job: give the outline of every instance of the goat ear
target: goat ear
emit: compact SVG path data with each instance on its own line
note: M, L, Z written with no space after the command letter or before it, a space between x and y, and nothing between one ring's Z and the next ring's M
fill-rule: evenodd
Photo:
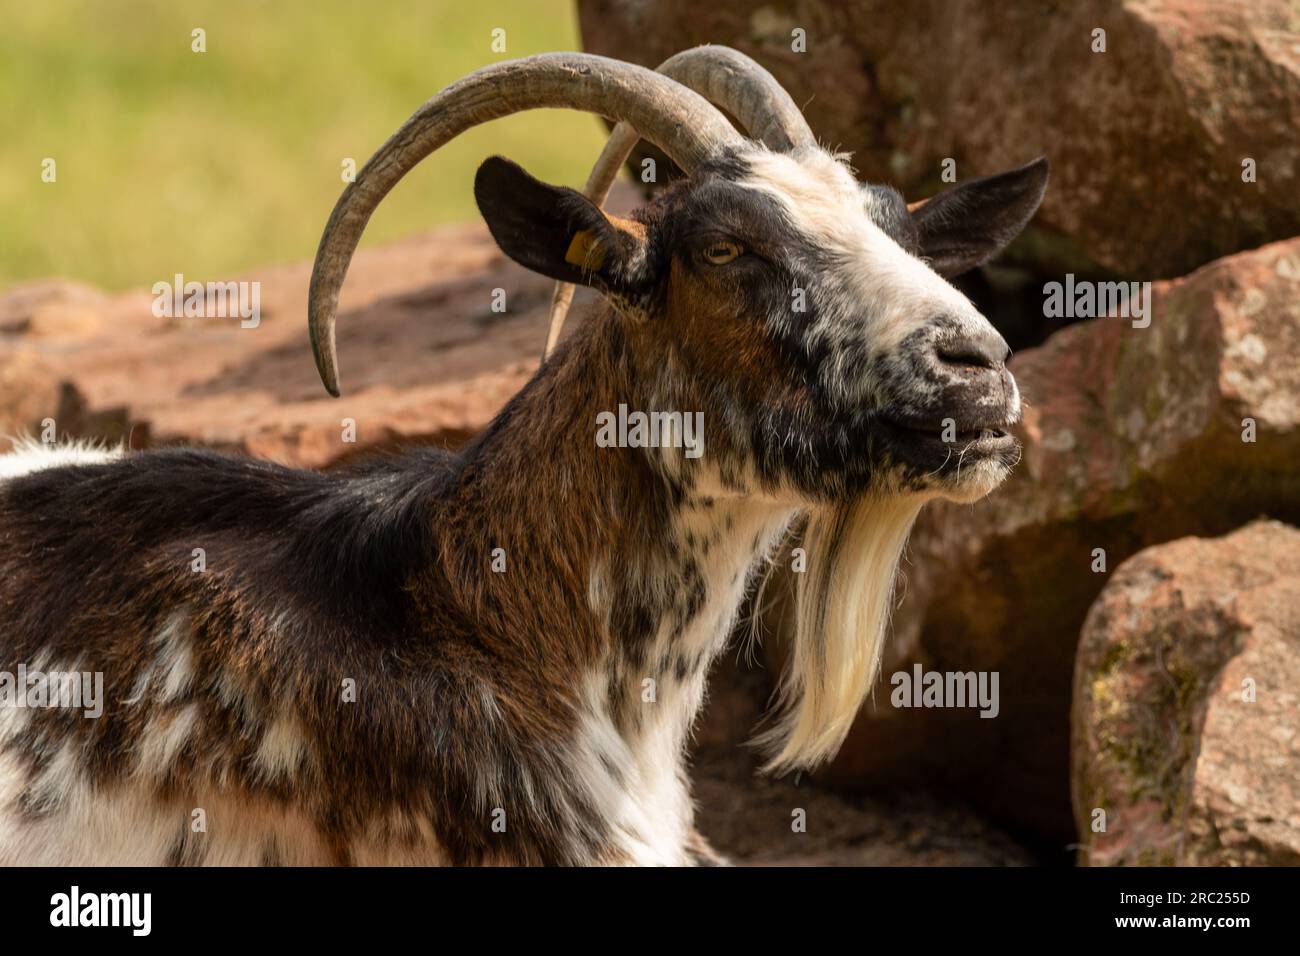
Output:
M487 159L477 171L474 188L477 203L496 243L504 253L524 267L556 280L597 287L614 293L634 292L646 279L639 271L644 263L645 232L639 223L608 216L586 197L572 189L554 186L537 180L513 162L498 156Z
M935 271L947 277L956 276L988 261L1014 239L1031 219L1041 202L1048 179L1048 162L1044 156L1017 169L963 183L936 195L913 209L912 216L918 231L921 256L926 257Z

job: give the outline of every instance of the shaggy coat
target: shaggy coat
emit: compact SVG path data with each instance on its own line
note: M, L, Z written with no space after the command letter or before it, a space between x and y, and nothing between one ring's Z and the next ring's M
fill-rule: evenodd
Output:
M463 453L418 450L325 474L180 448L119 456L25 448L0 480L0 671L102 672L106 706L97 720L69 708L0 707L0 864L696 863L714 859L694 827L684 755L710 663L723 649L748 586L792 525L803 524L810 568L800 598L800 631L770 747L775 768L810 765L833 755L873 677L895 564L917 508L936 494L968 499L987 493L1012 465L1019 399L995 331L923 260L969 244L968 266L1010 238L995 205L1023 224L1041 194L1041 170L1018 171L1026 185L973 188L958 205L995 224L978 243L935 223L955 217L915 218L893 191L862 187L827 153L791 159L757 150L719 158L624 222L497 159L484 164L476 190L490 228L507 254L553 277L588 281L608 296ZM707 453L693 461L679 448L598 447L596 418L619 407L703 413ZM955 439L938 440L942 417L953 417Z

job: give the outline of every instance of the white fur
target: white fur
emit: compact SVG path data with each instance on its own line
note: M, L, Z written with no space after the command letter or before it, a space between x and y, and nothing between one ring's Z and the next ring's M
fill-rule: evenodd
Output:
M780 771L817 766L835 755L875 680L887 630L898 561L912 525L924 499L919 496L866 497L852 504L819 510L811 516L802 540L808 569L797 576L795 633L790 659L780 685L781 719L758 739L772 754L766 769Z
M312 824L294 810L232 798L210 788L188 800L158 800L135 787L117 786L106 788L91 786L77 768L78 757L70 743L63 745L39 783L60 793L58 810L40 818L21 820L9 813L0 815L0 865L164 866L182 836L187 839L205 865L247 866L263 864L271 847L279 861L288 865L328 865L333 861ZM29 783L19 760L12 753L0 752L0 804L10 805ZM194 832L197 809L201 809L204 832Z
M84 756L75 737L48 743L42 768L34 773L8 745L27 728L32 713L24 708L0 707L0 865L162 866L168 862L183 837L203 865L260 865L269 859L288 865L329 865L335 860L313 824L295 809L234 797L222 783L222 768L215 767L196 793L165 800L155 792L155 782L165 777L183 750L204 735L198 704L173 705L194 678L187 611L183 608L172 615L149 643L158 650L154 665L145 669L126 700L114 702L116 708L147 707L156 708L128 765L129 775L117 784L95 785L83 773ZM446 861L426 819L396 818L375 826L349 848L356 863L363 865L439 864ZM307 758L306 736L296 717L281 713L264 728L256 754L259 769L271 780L296 772ZM78 672L77 662L56 667L48 654L40 653L30 665L32 670ZM49 807L40 816L25 815L17 804L24 793ZM246 703L236 683L228 677L218 684L236 703ZM194 811L202 808L205 830L194 832ZM50 464L47 451L38 451L37 466Z
M679 538L689 529L698 541L711 536L713 542L708 558L699 562L705 577L705 603L683 631L674 638L672 614L660 621L649 651L647 673L622 675L632 707L641 708L641 720L629 728L617 728L605 702L605 661L588 676L576 774L594 783L592 795L608 820L614 822L624 852L637 864L680 865L686 863L685 844L695 815L684 770L685 747L703 701L708 665L726 644L753 570L781 539L795 513L794 507L739 497L717 498L711 510L686 508L676 518ZM597 619L608 619L608 566L603 564L593 569L588 593ZM662 589L676 588L676 578L644 568L623 568L640 586L667 596ZM678 679L670 663L674 654L700 659L700 667L692 669L685 680ZM643 700L644 679L655 681L655 700ZM618 787L600 758L616 767L624 784Z
M21 437L13 440L14 447L11 451L0 455L0 481L53 467L72 464L94 464L107 462L121 454L121 449L107 449L91 442L78 442L62 444L46 444L29 437Z

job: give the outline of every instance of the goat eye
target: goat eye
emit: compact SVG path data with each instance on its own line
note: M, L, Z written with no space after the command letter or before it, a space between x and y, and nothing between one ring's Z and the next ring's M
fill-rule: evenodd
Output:
M741 254L742 249L739 244L727 241L720 241L712 244L704 250L703 256L710 264L721 265L730 262Z

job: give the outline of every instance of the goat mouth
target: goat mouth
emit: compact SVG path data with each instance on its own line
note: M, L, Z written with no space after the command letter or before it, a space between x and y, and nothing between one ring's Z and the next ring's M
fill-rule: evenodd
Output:
M935 439L948 444L964 444L975 442L997 441L1011 437L1004 428L997 426L984 426L954 430L938 427L900 423L894 423L903 430L920 436L924 439Z
M957 422L957 427L926 421L890 417L884 420L892 433L896 444L901 448L928 459L940 454L946 457L955 453L968 461L972 456L989 457L1013 453L1017 446L1017 440L1010 434L1007 422L987 423Z

